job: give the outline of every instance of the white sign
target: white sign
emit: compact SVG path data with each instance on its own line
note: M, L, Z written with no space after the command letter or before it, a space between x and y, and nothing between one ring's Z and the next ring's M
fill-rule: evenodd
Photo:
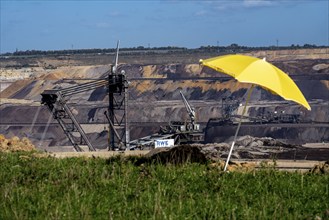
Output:
M174 146L174 139L165 139L163 140L155 140L155 148L162 147L170 147Z

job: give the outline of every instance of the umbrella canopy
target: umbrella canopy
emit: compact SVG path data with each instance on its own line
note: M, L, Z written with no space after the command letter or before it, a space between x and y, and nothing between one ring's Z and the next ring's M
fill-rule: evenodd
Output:
M242 118L246 110L247 103L250 98L251 92L254 86L254 85L258 85L270 91L275 94L279 95L284 99L293 101L305 107L306 109L311 110L310 106L301 92L297 86L289 76L281 70L273 65L269 63L264 59L260 59L253 57L241 55L227 55L204 60L200 60L200 63L205 66L209 67L215 70L229 75L233 77L240 82L247 83L251 83L252 85L248 92L248 95L246 101L236 132L225 164L224 171L226 171L242 121Z
M305 107L306 109L311 110L310 106L301 92L297 86L294 82L288 75L278 68L268 62L264 59L260 59L253 57L242 55L225 55L204 60L200 60L200 63L205 66L209 67L215 70L229 75L233 77L240 82L247 83L255 84L260 86L278 95L287 100L293 101Z

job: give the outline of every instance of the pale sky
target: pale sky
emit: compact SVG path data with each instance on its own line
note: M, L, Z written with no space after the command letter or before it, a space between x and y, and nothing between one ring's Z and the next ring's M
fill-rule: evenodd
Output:
M66 1L62 0L26 1L0 0L1 32L0 53L11 52L17 50L51 50L99 48L115 48L117 39L121 41L121 47L134 47L141 46L148 47L175 46L193 48L210 45L215 46L225 46L235 43L245 46L269 46L278 44L282 46L311 44L328 46L329 42L328 32L329 8L329 0L306 0L302 1L296 0L263 0L199 1L175 0L143 1L139 0L131 1Z

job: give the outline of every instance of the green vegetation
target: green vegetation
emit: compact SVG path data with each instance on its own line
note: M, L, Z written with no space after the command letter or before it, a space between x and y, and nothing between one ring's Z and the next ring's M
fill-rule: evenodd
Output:
M37 157L33 154L11 153L0 153L0 219L168 219L313 219L318 218L329 219L329 175L306 174L279 172L272 169L247 173L224 173L206 164L200 164L192 163L180 165L167 165L147 163L142 164L135 158L126 159L120 158L107 159L92 158L94 159L77 158L57 159L50 157Z
M327 48L326 46L321 46L308 44L300 45L280 46L276 45L255 47L241 46L235 43L227 46L216 46L212 45L202 46L198 48L189 48L173 46L161 47L147 47L141 46L126 48L120 48L120 53L123 54L128 53L141 54L141 55L146 53L150 54L159 53L182 53L219 52L222 54L225 54L235 52L248 52L254 50L281 50L294 49ZM11 52L0 54L2 56L47 56L70 55L75 55L84 54L82 55L91 54L103 54L114 53L116 50L116 48L102 48L104 49L96 48L91 49L77 49L55 50L47 50L49 51L35 50L17 51L10 53Z

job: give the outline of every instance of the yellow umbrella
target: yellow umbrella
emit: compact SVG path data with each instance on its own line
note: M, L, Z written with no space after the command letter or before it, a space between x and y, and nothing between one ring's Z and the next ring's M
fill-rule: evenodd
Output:
M249 90L245 106L236 132L224 170L225 171L230 158L241 123L242 116L244 115L248 101L250 97L251 92L254 85L258 85L268 90L273 93L278 95L287 100L293 101L305 107L306 109L311 110L311 108L303 95L297 86L294 82L288 75L278 68L268 62L264 59L260 59L253 57L242 55L225 55L204 60L200 60L200 64L211 68L215 70L229 75L233 77L240 82L253 84Z

